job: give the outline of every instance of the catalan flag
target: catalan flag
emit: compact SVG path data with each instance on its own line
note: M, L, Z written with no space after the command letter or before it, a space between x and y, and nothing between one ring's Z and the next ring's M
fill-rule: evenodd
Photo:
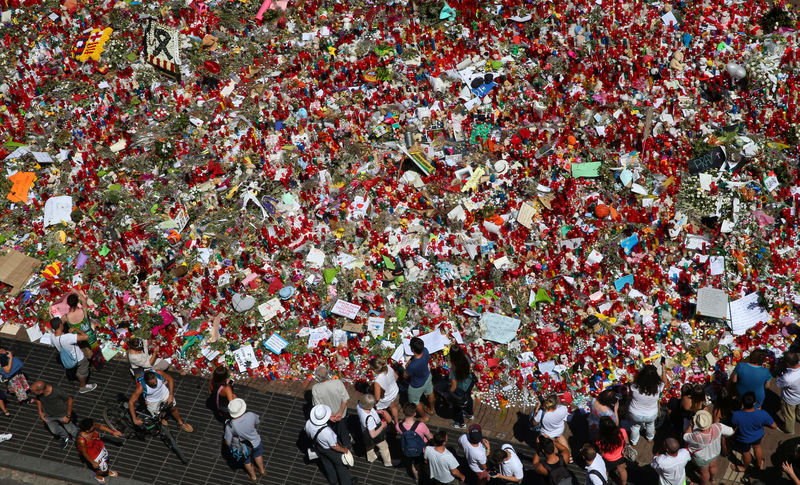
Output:
M77 39L71 51L72 57L79 61L84 62L91 58L98 61L103 50L103 46L110 36L114 29L108 28L96 28L86 32Z

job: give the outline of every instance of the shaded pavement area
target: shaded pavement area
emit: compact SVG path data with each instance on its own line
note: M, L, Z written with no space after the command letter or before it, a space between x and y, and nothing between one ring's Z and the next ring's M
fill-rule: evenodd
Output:
M107 443L112 468L120 473L120 478L108 479L108 483L125 484L251 484L243 470L228 463L222 453L222 423L216 420L208 406L207 380L190 375L175 375L176 399L182 418L194 426L194 433L182 432L172 419L169 427L190 464L185 465L158 439L129 439L121 444ZM264 442L264 456L267 473L260 483L281 484L322 484L327 483L316 463L308 463L302 449L302 429L310 406L307 401L311 386L309 382L269 382L259 380L235 385L235 392L247 402L248 409L261 415L260 433ZM92 472L83 464L76 448L61 449L38 416L35 405L16 403L12 396L9 401L10 417L0 416L0 433L13 433L13 439L0 444L0 462L6 466L60 479L73 483L95 483ZM39 379L58 386L75 397L74 410L78 417L90 417L103 422L103 410L120 395L129 396L135 389L126 361L109 361L101 371L92 373L91 381L99 385L95 391L85 394L77 394L78 383L68 381L54 349L13 339L5 346L23 360L29 382ZM496 410L476 403L475 418L494 447L506 442L512 442L526 467L525 485L542 483L530 469L532 454L526 410ZM371 465L365 461L363 451L356 446L357 459L352 471L362 484L414 484L413 480L404 468L387 468L379 461ZM773 454L776 449L791 450L800 439L770 430L763 442L770 469L763 477L770 483L782 483L779 471L781 453ZM649 464L653 444L640 440L638 464L629 464L629 483L643 485L658 482ZM585 419L577 414L570 424L569 439L572 450L578 450L585 440ZM726 472L729 462L720 460L721 483L741 483L741 473ZM463 455L457 445L457 438L462 432L448 428L450 447L463 464ZM438 408L439 415L431 420L432 429L449 424L446 409ZM356 412L350 410L352 435L358 437ZM576 465L571 465L579 484L585 482L583 471ZM400 457L399 443L396 439L392 441L392 456ZM351 409L360 394L351 388ZM658 434L654 443L659 443L664 435Z

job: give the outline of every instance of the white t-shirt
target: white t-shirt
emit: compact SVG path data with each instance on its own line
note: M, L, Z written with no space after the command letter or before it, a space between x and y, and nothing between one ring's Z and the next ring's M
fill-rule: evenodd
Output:
M452 469L456 469L459 465L457 460L449 450L445 449L443 453L439 453L433 446L427 446L424 451L423 456L428 461L430 469L430 477L444 483L448 483L456 479L451 472Z
M654 395L647 395L640 393L638 389L635 385L631 386L632 398L629 407L629 413L634 414L640 417L650 417L658 415L660 395L664 387L664 383L659 383L658 392Z
M397 377L394 371L391 367L388 367L386 372L375 376L375 382L377 382L384 391L384 396L376 405L376 409L385 409L396 399L399 393L399 389L396 382Z
M52 337L53 346L60 352L62 347L70 353L76 360L78 362L85 359L85 355L78 345L78 335L71 333L66 333L57 337L55 336Z
M603 485L603 481L594 474L589 473L591 470L595 470L599 472L606 481L608 480L607 471L606 467L605 462L600 454L598 453L592 463L587 466L586 471L586 485Z
M479 473L485 469L480 466L486 464L487 460L486 448L482 442L475 446L470 443L467 434L463 434L458 440L464 452L469 468L476 473Z
M721 449L721 436L730 436L734 434L734 429L721 423L713 423L708 433L704 433L699 430L684 434L684 440L687 444L691 455L696 459L707 461L715 458L720 455Z
M535 419L541 418L541 434L542 434L552 439L556 438L564 433L565 426L564 424L569 413L568 408L563 405L559 405L555 410L536 414Z
M318 430L324 427L317 437L316 442L317 445L324 449L329 449L337 445L337 436L334 430L330 428L327 424L320 426L313 424L309 419L305 426L305 431L309 438L313 439Z
M373 430L378 428L381 423L381 417L374 408L368 411L364 410L358 403L357 408L357 412L361 426L361 430Z
M521 479L524 477L524 469L522 464L513 447L509 444L505 444L501 448L509 453L509 458L499 465L499 473L505 476Z
M653 458L651 465L659 473L659 481L660 485L683 485L686 478L685 467L690 460L691 456L686 448L681 448L675 457L668 454L659 455Z
M776 384L782 389L782 398L786 403L787 405L794 406L800 404L800 368L787 368L785 372L776 379Z

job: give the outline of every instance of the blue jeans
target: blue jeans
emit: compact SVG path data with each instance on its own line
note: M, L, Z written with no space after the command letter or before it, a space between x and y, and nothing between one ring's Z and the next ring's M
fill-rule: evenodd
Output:
M244 464L248 464L252 463L252 460L263 455L263 443L262 441L259 445L253 448L248 456L244 461Z
M634 445L639 442L641 428L644 428L645 432L645 439L650 440L654 439L655 429L655 422L658 416L658 412L650 416L641 416L631 413L629 415L632 422L630 430L630 442Z

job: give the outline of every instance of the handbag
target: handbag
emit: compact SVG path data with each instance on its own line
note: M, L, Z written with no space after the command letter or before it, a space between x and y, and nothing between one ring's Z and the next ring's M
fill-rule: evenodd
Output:
M638 452L630 443L626 442L623 449L623 457L627 460L635 463L638 457Z
M235 428L231 423L231 420L226 421L226 425L231 431L233 435L229 445L229 450L232 457L237 461L242 461L249 457L250 453L250 447L248 441L240 437Z
M367 425L367 429L363 429L363 436L365 448L368 449L372 448L373 446L386 440L386 428L382 431L376 436L373 438L370 434L368 426L368 422L370 418L375 419L373 415L368 415L365 421Z

